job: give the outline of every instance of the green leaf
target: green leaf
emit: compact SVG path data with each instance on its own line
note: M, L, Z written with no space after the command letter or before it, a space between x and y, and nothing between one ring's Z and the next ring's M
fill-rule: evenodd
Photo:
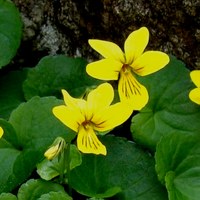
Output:
M58 191L65 193L64 190L64 189L61 185L54 183L41 180L36 180L32 179L20 186L18 193L18 200L29 200L38 199L44 194L48 194L48 193L53 191L56 192L60 192Z
M17 197L14 195L10 193L1 193L0 196L0 200L17 200Z
M85 68L87 63L84 59L80 58L73 58L67 57L63 55L59 55L55 56L47 56L41 59L37 66L31 69L28 74L27 79L24 83L24 91L26 99L30 99L32 97L37 95L40 96L54 96L61 97L61 89L65 89L72 95L77 97L82 96L86 89L94 85L97 85L101 82L86 74Z
M149 94L150 98L147 106L132 118L131 131L134 139L139 143L155 151L156 145L162 136L170 133L171 132L178 131L183 133L198 132L200 128L200 107L191 101L188 96L190 90L195 87L191 81L189 74L189 71L182 62L178 60L171 56L171 61L166 67L159 71L155 73L145 77L141 77L141 81L147 87Z
M11 191L13 183L11 180L13 173L14 173L13 170L14 163L15 163L18 156L21 155L19 154L22 152L15 148L19 145L18 144L16 133L11 124L10 124L6 121L2 119L0 119L0 126L3 128L4 132L3 136L0 141L0 169L1 167L0 176L0 192L4 191L5 192Z
M36 151L32 151L28 149L27 150L23 150L19 143L16 132L15 131L11 124L10 124L4 120L0 120L0 126L3 127L4 131L3 137L1 138L0 143L0 169L1 167L0 176L0 193L3 192L8 192L12 191L15 187L21 184L31 173L34 170L36 161L33 159L37 158L38 154L36 154Z
M1 137L2 142L1 140L2 143L7 142L5 143L9 146L17 149L19 146L18 139L15 131L13 127L10 123L3 119L0 119L0 126L3 128L4 132L2 139Z
M5 147L7 146L2 147L2 140L0 140L0 144L1 148L0 149L0 169L1 167L0 174L0 192L4 191L5 192L11 191L13 184L11 180L12 178L13 173L13 169L14 163L15 163L17 158L20 154L21 153L20 151L13 148L9 146Z
M4 0L0 0L0 48L1 46L0 55L0 68L3 66L7 65L15 55L18 48L19 47L22 33L22 24L19 13L12 1Z
M154 167L154 159L147 153L140 149L137 145L122 138L111 136L103 136L101 139L102 143L106 146L107 150L107 155L105 156L89 154L83 154L82 160L82 164L71 171L69 183L73 189L82 194L91 197L102 198L106 198L115 195L114 199L125 200L133 199L136 200L152 199L157 200L164 200L168 198L166 192L157 179Z
M68 141L71 141L75 136L74 132L73 132L62 124L62 123L53 116L52 112L52 108L62 103L63 102L53 97L48 97L42 98L36 97L25 103L20 104L20 106L13 111L9 119L9 123L3 120L0 120L0 124L3 128L5 132L0 142L0 166L1 170L0 175L0 192L9 192L22 183L29 177L35 168L37 163L43 159L43 155L46 150L55 139L56 137L60 136L64 138Z
M37 166L37 172L40 176L42 179L46 180L50 180L53 178L54 178L59 175L60 169L62 170L62 167L63 163L59 162L59 161L58 157L57 157L50 161L50 160L45 159L40 163ZM82 158L80 153L75 145L70 145L70 170L71 170L76 167L80 165L82 161ZM66 170L65 173L67 172Z
M0 81L0 116L4 118L8 119L12 110L16 108L20 103L24 102L24 97L22 89L22 84L25 79L27 73L24 69L23 71L13 71L1 76Z
M72 200L72 199L67 193L59 192L50 192L50 193L42 195L38 200L57 200L55 199L60 200Z
M156 169L159 179L162 183L166 185L168 191L169 199L172 200L199 200L200 194L200 141L199 134L193 134L187 135L177 132L166 135L163 137L157 146L155 157L156 161Z
M53 97L44 97L42 98L38 97L34 97L26 103L21 104L14 112L13 111L9 120L15 129L17 134L19 144L23 150L22 154L17 158L15 165L15 180L21 182L30 176L31 172L35 169L37 163L43 159L43 154L52 143L58 136L62 137L69 142L75 137L75 133L71 130L65 126L53 115L52 110L53 107L63 103L63 102Z
M45 97L41 98L39 97L35 97L25 103L22 103L17 109L13 111L10 117L9 122L12 124L16 131L20 145L25 149L28 148L33 149L43 154L49 145L50 146L55 139L55 138L59 136L64 138L69 142L75 137L75 133L64 125L53 115L52 110L53 107L58 105L63 104L63 101L59 100L54 97Z

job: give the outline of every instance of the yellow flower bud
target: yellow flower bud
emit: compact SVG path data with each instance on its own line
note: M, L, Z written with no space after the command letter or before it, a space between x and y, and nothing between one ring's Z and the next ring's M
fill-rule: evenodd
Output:
M58 156L59 153L65 148L65 144L66 144L64 139L60 137L59 137L57 138L56 138L52 145L50 147L44 154L44 155L48 160L52 160L53 159L57 156Z

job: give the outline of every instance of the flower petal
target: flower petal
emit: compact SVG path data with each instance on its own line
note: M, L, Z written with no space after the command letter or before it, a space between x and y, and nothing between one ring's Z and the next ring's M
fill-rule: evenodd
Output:
M200 87L200 70L192 70L194 71L190 72L190 76L194 84L198 87Z
M104 83L100 85L95 89L93 90L88 94L87 101L88 109L91 109L92 113L98 113L100 109L101 110L104 109L104 108L109 106L112 102L114 98L114 91L112 85L108 83Z
M0 127L0 139L2 137L4 132L2 127Z
M59 144L56 145L51 147L44 153L44 156L49 160L51 160L57 156L59 152Z
M119 71L120 71L123 65L123 64L113 59L102 59L102 60L94 62L91 63L86 66L86 72L91 76L98 79L103 80L117 80L119 75Z
M110 130L120 125L126 121L131 115L133 111L132 107L126 102L119 102L117 103L112 105L98 114L94 116L93 120L94 124L94 129L100 132L102 132Z
M169 56L166 54L162 52L158 51L147 51L134 61L131 66L132 67L134 72L139 75L142 76L144 76L155 72L161 69L166 65L169 63Z
M58 156L58 155L65 147L66 142L65 141L62 137L57 137L53 143L44 154L44 155L48 160L52 160L53 159L57 156Z
M200 88L196 88L192 90L191 90L189 94L189 98L194 102L199 105L200 105Z
M66 105L67 106L73 109L81 109L79 108L84 107L86 106L86 102L85 100L80 98L81 99L77 98L74 98L70 96L70 95L66 90L62 89L62 93L63 95L64 101Z
M61 106L57 106L53 108L53 114L64 124L68 127L76 132L78 132L79 125L85 120L85 119L81 112L77 109L71 109L66 106L62 105Z
M85 126L80 126L77 139L77 146L80 151L84 153L89 153L106 155L107 154L106 147L100 142L91 126L83 127Z
M122 101L126 101L128 100L132 106L134 110L141 110L147 103L149 99L148 92L146 88L137 81L133 75L129 72L125 73L121 72L120 75L120 79L118 85L118 90L121 102Z
M67 91L63 89L62 90L62 91L64 99L66 105L69 109L73 109L75 113L75 109L77 113L83 113L81 114L87 117L87 116L91 114L87 112L87 104L86 100L79 98L75 98L71 97Z
M149 32L147 28L145 27L143 27L138 30L132 32L128 37L125 42L124 47L126 59L126 63L131 65L133 61L139 57L143 52L147 45L149 40Z
M120 48L119 46L112 42L102 40L90 39L89 42L90 46L104 57L107 58L113 59L118 61L124 63L125 59L124 54Z

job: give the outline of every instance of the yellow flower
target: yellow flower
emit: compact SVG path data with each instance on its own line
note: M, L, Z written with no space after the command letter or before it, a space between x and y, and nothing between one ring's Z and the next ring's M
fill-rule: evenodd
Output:
M50 147L44 154L44 155L48 160L52 160L54 158L65 148L65 144L66 144L64 139L60 137L56 138L52 145Z
M200 70L195 70L191 72L190 73L191 81L192 79L193 83L198 87L190 91L189 96L190 99L197 104L199 104L200 106Z
M4 132L2 127L0 127L0 139L2 137Z
M60 121L73 130L78 133L77 138L77 146L80 151L84 153L102 154L105 155L107 154L106 148L99 140L95 132L96 131L100 132L104 132L110 130L126 121L132 113L132 109L124 102L119 102L115 104L111 105L114 97L114 92L112 87L109 83L105 83L100 85L95 89L90 92L87 97L87 100L83 99L79 99L71 97L67 91L62 90L64 101L66 105L57 106L53 108L53 113Z
M128 37L125 42L124 47L124 51L123 53L119 46L114 43L106 41L93 39L89 40L89 45L104 57L104 59L88 64L86 70L89 75L98 79L105 80L119 80L118 85L118 90L121 101L125 99L131 100L134 109L139 110L147 104L149 98L146 88L137 81L135 77L135 74L143 76L153 73L159 70L165 66L169 61L169 56L163 52L157 51L149 51L143 52L148 43L149 37L149 33L147 27L143 27L138 30L132 32Z

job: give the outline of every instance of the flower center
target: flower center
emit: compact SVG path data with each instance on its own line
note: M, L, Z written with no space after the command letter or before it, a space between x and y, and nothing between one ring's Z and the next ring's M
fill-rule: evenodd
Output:
M120 73L122 74L120 75L124 74L125 75L132 74L132 72L133 72L131 67L129 66L131 65L125 64L124 64L121 69Z
M131 69L129 65L128 64L124 64L122 67L121 72L125 74L132 72L131 71Z
M85 130L87 130L94 127L94 123L90 120L84 119L86 120L82 122L81 126L84 127Z
M82 122L82 126L84 126L87 130L87 128L90 124L91 122L88 120L84 120L86 121Z

